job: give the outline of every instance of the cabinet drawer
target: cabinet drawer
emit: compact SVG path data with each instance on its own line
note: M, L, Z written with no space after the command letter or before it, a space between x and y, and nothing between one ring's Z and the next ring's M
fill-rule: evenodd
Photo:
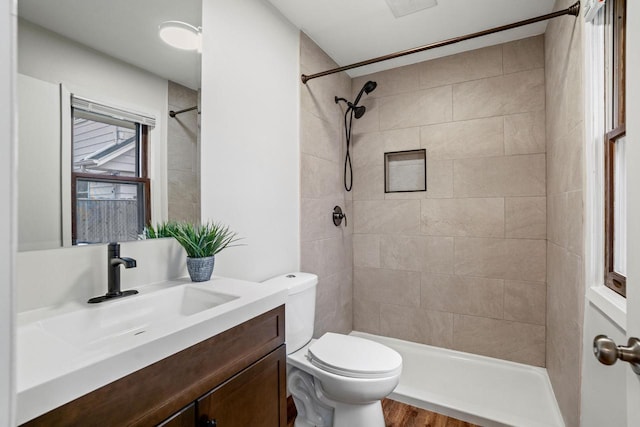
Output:
M152 426L162 422L206 393L271 352L284 343L284 305L270 311L131 374L66 404L22 425L25 426L86 426L93 425L116 426Z

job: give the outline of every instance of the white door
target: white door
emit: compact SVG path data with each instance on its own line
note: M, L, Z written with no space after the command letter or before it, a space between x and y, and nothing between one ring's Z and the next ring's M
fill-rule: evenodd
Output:
M629 139L629 165L634 165L629 170L629 181L631 185L629 191L629 219L628 223L629 243L628 259L629 281L627 304L627 336L640 337L640 82L635 77L627 78L627 108L629 120L627 132ZM640 426L640 376L633 374L629 369L627 377L627 400L628 426ZM627 5L628 21L627 29L628 35L628 40L640 40L640 2L629 1ZM640 51L636 47L627 50L627 76L640 76Z
M629 139L628 174L629 191L628 202L628 262L627 333L627 337L640 337L640 82L636 76L640 76L640 50L630 42L627 51L627 115L627 135ZM627 369L627 426L640 426L640 376ZM640 40L640 1L627 1L627 40Z
M601 426L614 427L640 427L640 375L635 374L628 363L619 361L613 366L600 365L591 354L591 343L595 335L602 334L609 336L619 345L626 346L628 338L635 337L640 338L640 80L634 77L640 75L640 50L633 46L632 40L640 40L640 1L627 1L627 40L630 41L627 48L627 96L626 100L627 168L628 197L627 204L627 289L626 308L626 315L609 317L612 313L616 314L616 309L602 310L603 306L587 302L585 309L583 371L582 386L581 427Z

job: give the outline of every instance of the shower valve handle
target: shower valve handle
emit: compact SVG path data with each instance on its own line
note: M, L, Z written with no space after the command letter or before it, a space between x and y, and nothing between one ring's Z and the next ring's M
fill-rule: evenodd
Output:
M335 226L340 226L343 219L344 219L345 223L345 228L347 225L347 219L346 214L343 213L341 208L339 206L335 206L332 215L333 222Z

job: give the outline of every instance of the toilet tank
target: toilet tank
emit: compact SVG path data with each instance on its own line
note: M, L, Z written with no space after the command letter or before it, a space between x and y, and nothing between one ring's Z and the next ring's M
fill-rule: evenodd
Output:
M310 341L313 336L315 313L316 288L318 280L317 276L309 273L296 272L282 275L262 282L265 285L271 285L284 286L288 288L288 295L285 307L285 339L287 346L287 353L290 354L301 348Z

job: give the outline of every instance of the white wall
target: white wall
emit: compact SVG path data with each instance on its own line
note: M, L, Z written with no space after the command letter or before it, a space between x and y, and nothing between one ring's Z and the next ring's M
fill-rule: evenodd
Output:
M299 96L299 32L270 5L263 1L249 0L211 0L203 2L202 113L201 139L202 143L201 183L202 193L202 220L223 221L243 237L246 246L226 249L216 259L216 274L251 280L260 280L299 268Z
M0 426L14 426L15 398L13 343L14 329L13 266L15 254L17 230L15 226L15 211L16 207L15 188L15 111L14 107L15 47L15 31L16 21L15 0L0 0L0 142L0 197L3 201L0 205Z
M43 28L21 19L18 30L18 72L44 81L56 84L62 83L70 92L76 95L134 111L155 116L157 125L150 133L150 177L152 181L152 220L156 222L167 218L167 202L166 149L168 110L168 81L131 65L91 49Z

